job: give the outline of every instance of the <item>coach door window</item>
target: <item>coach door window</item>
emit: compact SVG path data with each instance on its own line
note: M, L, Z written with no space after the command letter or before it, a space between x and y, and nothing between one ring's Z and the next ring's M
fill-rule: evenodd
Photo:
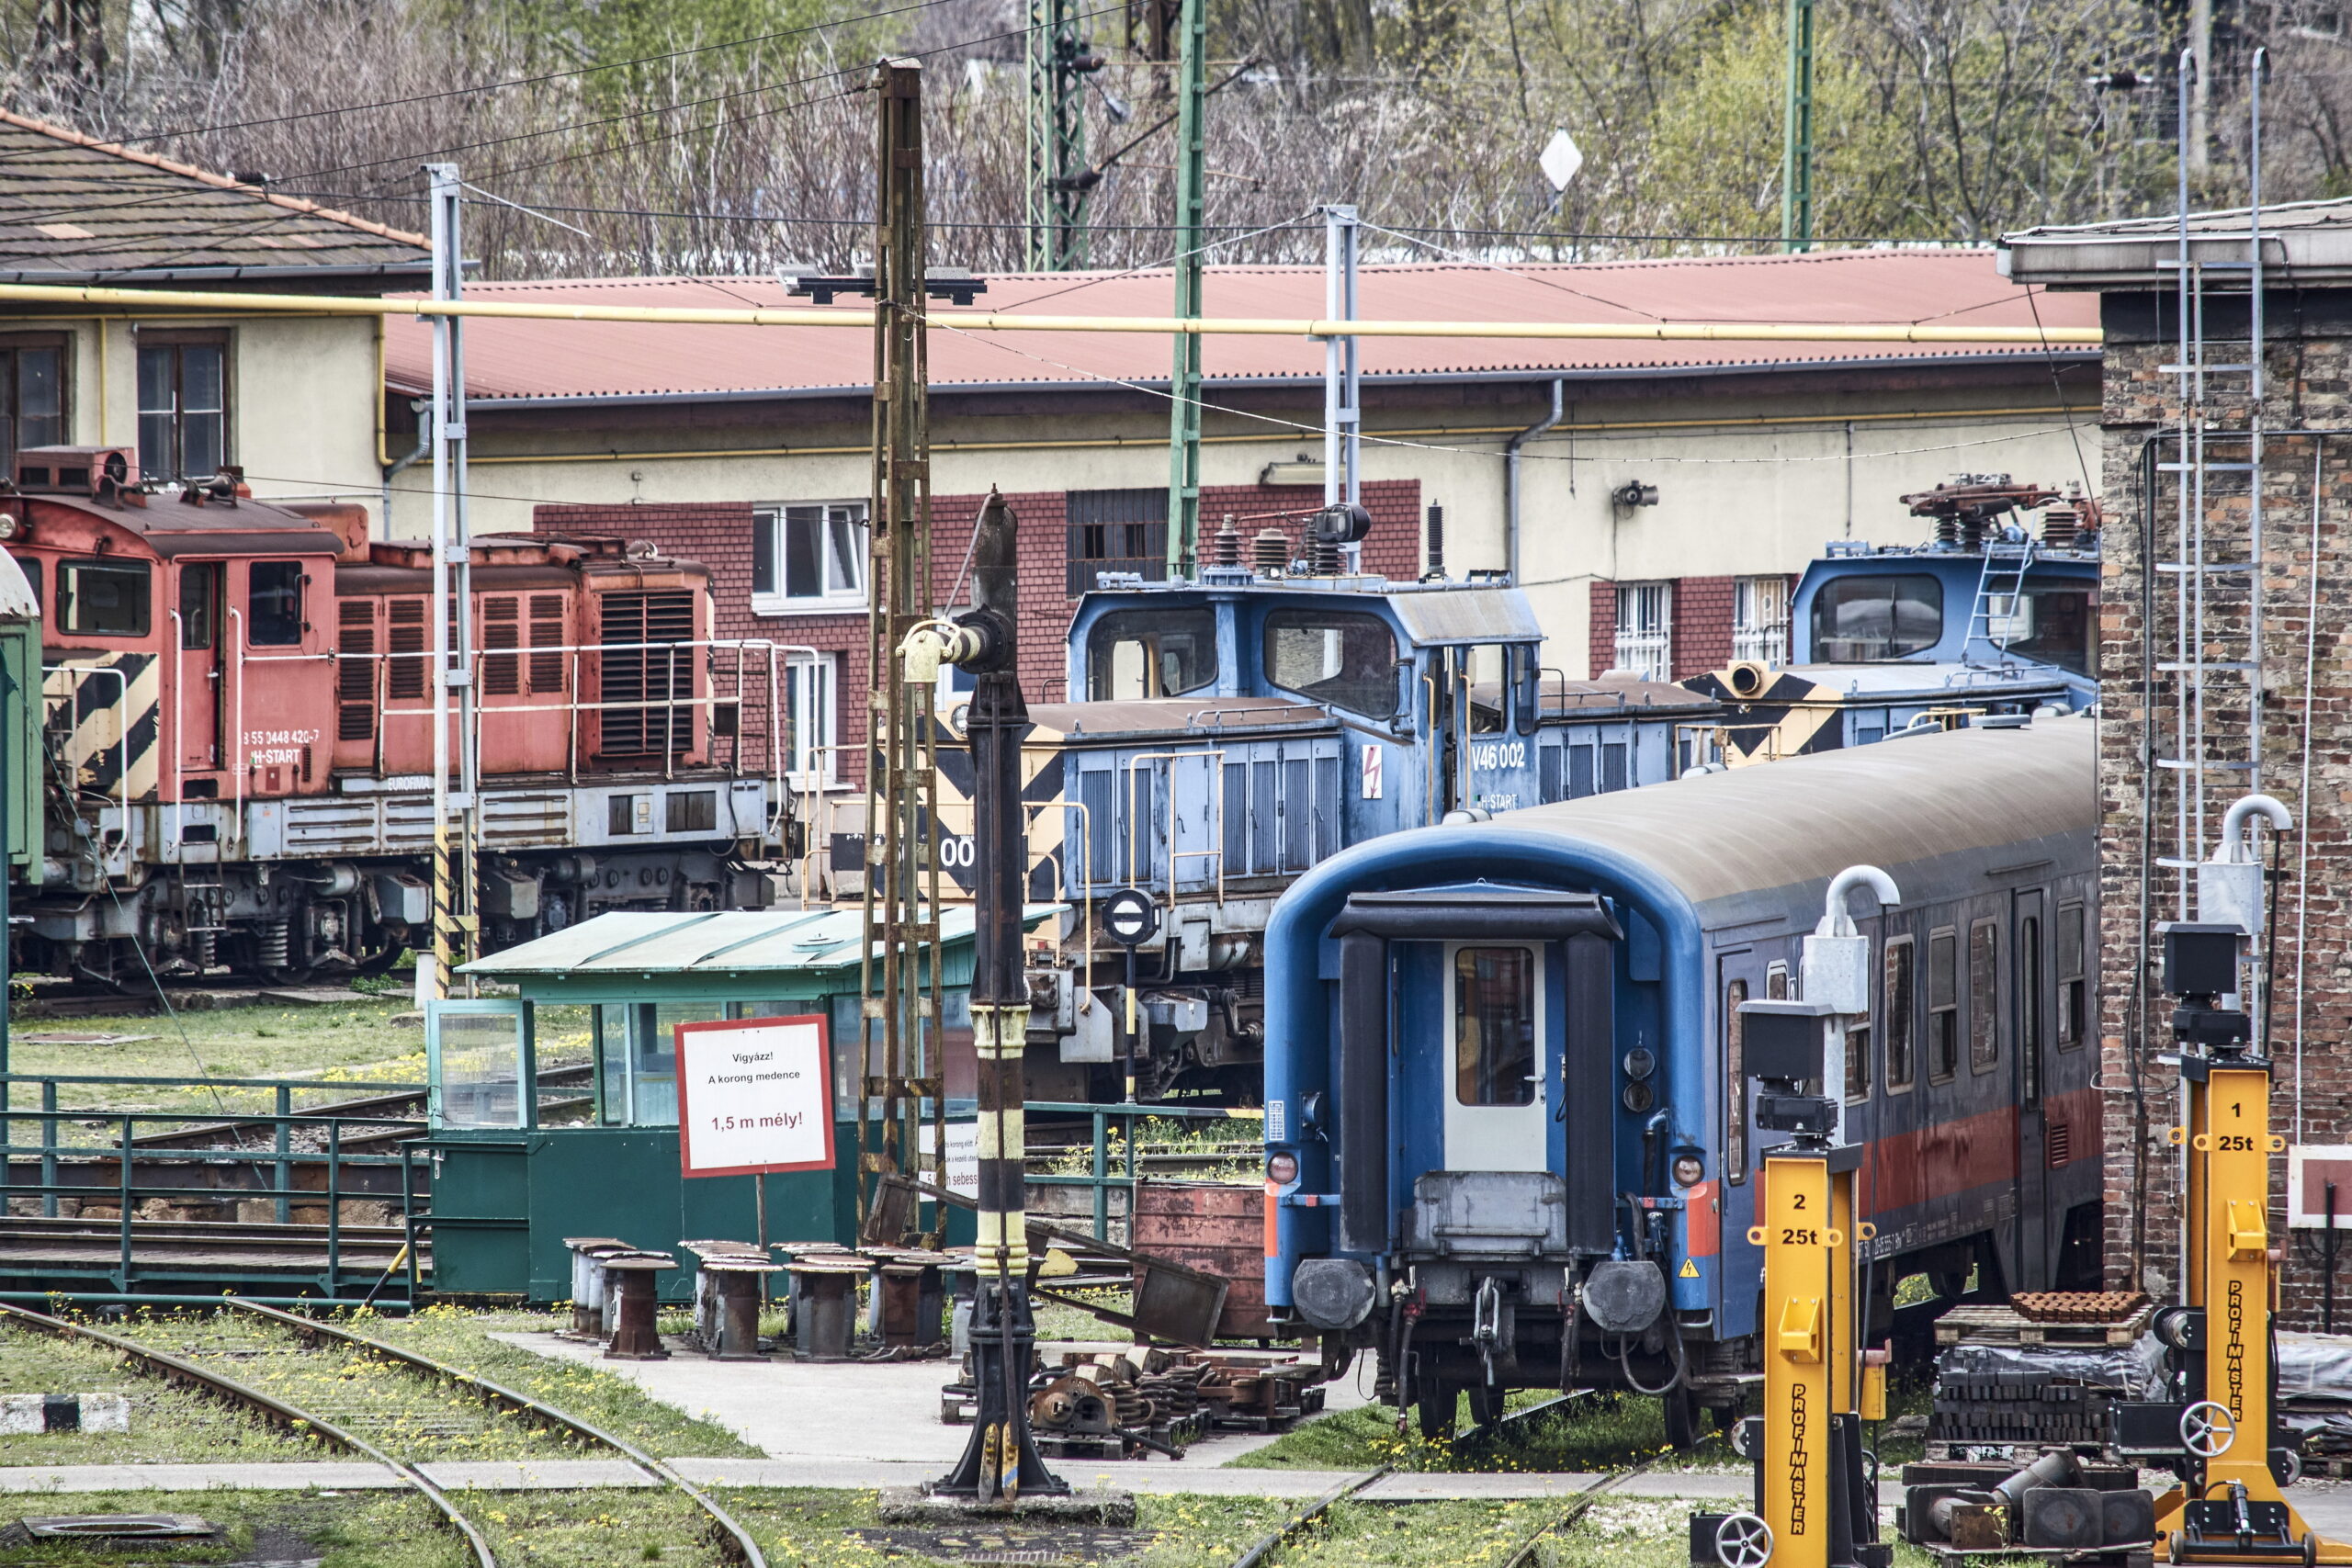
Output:
M1455 954L1455 1093L1459 1103L1470 1106L1523 1106L1534 1101L1537 1069L1534 951L1522 947L1461 948Z
M66 560L57 568L57 612L62 629L70 634L135 637L147 636L151 626L151 571L147 562L126 560Z
M1725 984L1723 1012L1726 1120L1724 1170L1724 1179L1735 1184L1745 1182L1747 1171L1747 1118L1744 1055L1744 1019L1739 1010L1748 998L1748 981L1734 978Z
M2030 1105L2041 1100L2041 1055L2044 998L2044 962L2041 950L2042 921L2039 916L2029 916L2020 920L2018 955L2019 1008L2018 1039L2025 1102Z
M1929 938L1928 970L1928 1016L1931 1081L1949 1081L1956 1075L1959 1053L1957 987L1957 933L1949 928L1934 931Z
M2071 902L2059 907L2056 931L2058 997L2055 1042L2061 1050L2075 1049L2084 1043L2087 1027L2086 1008L2085 905Z
M1884 1083L1890 1094L1908 1089L1914 1082L1916 1026L1915 941L1906 937L1888 941L1884 952L1884 983L1881 1017L1885 1053Z
M1970 1060L1973 1072L1990 1071L1998 1061L1998 921L1989 919L1973 922L1970 934L1969 966L1970 1010Z
M256 561L249 569L246 641L254 647L300 645L304 626L302 598L303 567L301 561Z

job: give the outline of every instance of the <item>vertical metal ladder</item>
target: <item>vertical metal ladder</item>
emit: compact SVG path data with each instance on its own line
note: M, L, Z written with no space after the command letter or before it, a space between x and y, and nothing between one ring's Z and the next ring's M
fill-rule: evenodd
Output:
M2036 556L2035 542L2029 536L2019 541L1997 537L1986 539L1983 565L1962 649L1962 663L1974 664L1979 643L1992 649L1996 666L2007 662L2009 642L2013 639L2024 581Z
M2199 231L2192 249L2188 186L2190 52L2182 55L2177 261L2177 361L2158 368L2176 378L2178 416L2171 434L2171 461L2158 461L2159 489L2167 475L2174 486L2174 558L2149 563L2171 586L2174 657L2154 666L2174 686L2170 747L2154 757L2160 784L2170 780L2175 852L2156 859L2176 873L2177 919L2193 919L2194 868L2206 853L2211 809L2261 786L2264 608L2262 592L2265 356L2260 152L2262 56L2258 51L2253 72L2247 220L2243 232ZM2213 360L2205 336L2208 291L2245 294L2249 305L2244 361ZM2213 502L2242 484L2246 497L2244 549L2218 553L2209 530ZM2231 424L2226 405L2243 398L2244 420Z

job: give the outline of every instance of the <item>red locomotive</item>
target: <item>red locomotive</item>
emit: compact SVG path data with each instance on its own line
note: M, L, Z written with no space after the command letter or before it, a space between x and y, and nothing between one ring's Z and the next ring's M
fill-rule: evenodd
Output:
M126 449L48 447L18 453L12 491L0 488L0 536L43 609L45 851L19 897L19 966L119 985L143 977L140 952L159 974L223 966L274 978L379 970L428 936L433 649L429 546L370 541L359 507L255 502L232 471L169 491L142 487ZM780 649L714 639L708 570L615 537L533 534L477 538L470 604L480 762L480 899L485 947L506 945L612 908L694 909L764 905L777 883L758 863L787 852Z

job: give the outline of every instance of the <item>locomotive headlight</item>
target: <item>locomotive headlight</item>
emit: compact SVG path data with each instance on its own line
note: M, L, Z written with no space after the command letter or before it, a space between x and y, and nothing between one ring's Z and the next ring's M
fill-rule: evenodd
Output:
M1267 1162L1267 1176L1270 1180L1278 1185L1287 1185L1298 1179L1299 1163L1296 1155L1286 1151L1278 1151L1270 1156Z
M20 519L15 513L0 512L0 540L16 538L21 530Z
M1695 1186L1704 1178L1704 1163L1697 1154L1682 1154L1672 1161L1671 1172L1674 1183L1686 1188Z
M1622 1100L1626 1111L1638 1114L1648 1112L1656 1103L1656 1091L1647 1081L1636 1080L1627 1084L1623 1093Z
M1627 1078L1645 1081L1652 1076L1656 1068L1656 1058L1651 1051L1644 1047L1637 1047L1624 1055L1622 1065Z

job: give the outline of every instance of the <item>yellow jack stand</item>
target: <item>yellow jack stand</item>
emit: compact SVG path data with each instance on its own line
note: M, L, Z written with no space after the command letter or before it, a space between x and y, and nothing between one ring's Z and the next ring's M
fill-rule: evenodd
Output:
M1819 1078L1822 1008L1803 1003L1748 1003L1743 1008L1752 1066L1779 1048L1794 1053L1770 1068L1753 1066L1766 1089L1758 1098L1758 1124L1795 1133L1793 1141L1764 1151L1758 1178L1757 1224L1747 1240L1763 1249L1763 1414L1743 1423L1757 1479L1753 1513L1695 1514L1691 1522L1691 1561L1708 1568L1888 1568L1893 1548L1878 1540L1875 1475L1866 1472L1861 1427L1864 1405L1883 1414L1883 1367L1863 1365L1856 1244L1874 1233L1855 1216L1854 1186L1862 1149L1831 1143L1835 1104L1800 1092L1803 1083ZM1787 1026L1789 1043L1774 1039Z
M2187 1337L2194 1397L2179 1416L2179 1441L2188 1459L2189 1481L2157 1498L2157 1537L2176 1563L2280 1562L2352 1564L2352 1545L2322 1540L2284 1498L2271 1463L2271 1323L2278 1298L2277 1261L2267 1230L2270 1156L2284 1150L2284 1140L2269 1132L2271 1070L2268 1061L2230 1050L2182 1055L2188 1124L2170 1133L2173 1144L2186 1146L2184 1304L2197 1314Z

